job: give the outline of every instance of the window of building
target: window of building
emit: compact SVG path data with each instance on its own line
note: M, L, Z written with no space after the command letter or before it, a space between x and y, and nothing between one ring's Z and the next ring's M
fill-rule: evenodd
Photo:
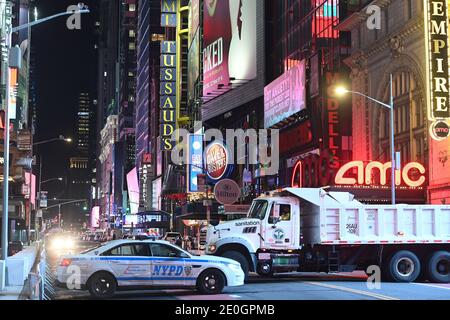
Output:
M426 137L426 126L424 122L424 112L423 99L420 92L417 92L417 85L414 78L410 72L399 72L394 75L393 83L394 105L394 120L395 143L397 150L401 152L402 163L413 161L423 162L424 149L423 142ZM380 123L379 126L380 130L378 135L380 139L378 152L380 160L389 160L390 130L390 119L389 110L382 109L379 119Z
M129 37L131 38L135 38L136 34L134 30L135 29L130 29L129 32Z
M129 4L129 11L133 12L136 11L136 5L134 4Z
M129 50L135 50L135 43L134 42L130 42L129 45Z
M407 17L408 20L412 18L412 0L404 0L406 1L406 5Z

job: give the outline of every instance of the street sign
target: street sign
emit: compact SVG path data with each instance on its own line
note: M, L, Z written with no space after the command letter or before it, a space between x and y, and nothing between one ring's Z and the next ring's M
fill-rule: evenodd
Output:
M234 181L230 179L225 179L218 182L215 186L214 190L214 194L216 199L220 204L227 205L231 205L237 202L239 199L241 191L239 185Z
M28 130L20 130L17 137L17 146L19 150L24 151L31 151L32 147L30 146L32 145L31 140L31 132Z
M40 203L40 208L46 208L47 206L47 200L48 192L46 191L41 191L40 194L40 198L39 205Z

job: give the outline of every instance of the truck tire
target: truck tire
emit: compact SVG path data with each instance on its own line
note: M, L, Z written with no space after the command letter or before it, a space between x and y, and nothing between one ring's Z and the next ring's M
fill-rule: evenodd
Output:
M397 252L393 254L389 261L387 266L388 278L396 282L414 282L419 276L421 272L421 266L419 258L412 252L407 250L403 250Z
M266 277L270 278L274 276L274 272L272 266L269 264L264 264L258 263L257 270L257 274L262 277Z
M242 269L245 275L245 276L244 280L247 281L248 280L249 272L249 264L247 258L241 253L237 251L226 251L220 256L234 260L240 263Z
M427 268L426 273L428 278L431 282L438 283L450 283L450 252L444 251L439 251L432 253L427 262Z

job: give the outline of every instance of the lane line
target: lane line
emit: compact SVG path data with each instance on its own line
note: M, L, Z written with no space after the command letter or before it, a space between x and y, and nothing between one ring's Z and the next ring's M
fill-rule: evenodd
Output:
M323 287L347 292L367 296L381 300L399 300L401 299L380 294L374 293L369 292L355 289L328 284L317 282L304 282L304 283Z
M450 290L450 287L443 286L437 285L439 284L435 284L419 283L414 283L412 284L418 285L430 287L441 289L443 289Z

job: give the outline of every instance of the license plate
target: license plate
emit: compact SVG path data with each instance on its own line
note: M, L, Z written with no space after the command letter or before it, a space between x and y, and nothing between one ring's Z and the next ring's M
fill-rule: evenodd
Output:
M271 258L270 253L259 253L258 258L260 260L270 260Z

